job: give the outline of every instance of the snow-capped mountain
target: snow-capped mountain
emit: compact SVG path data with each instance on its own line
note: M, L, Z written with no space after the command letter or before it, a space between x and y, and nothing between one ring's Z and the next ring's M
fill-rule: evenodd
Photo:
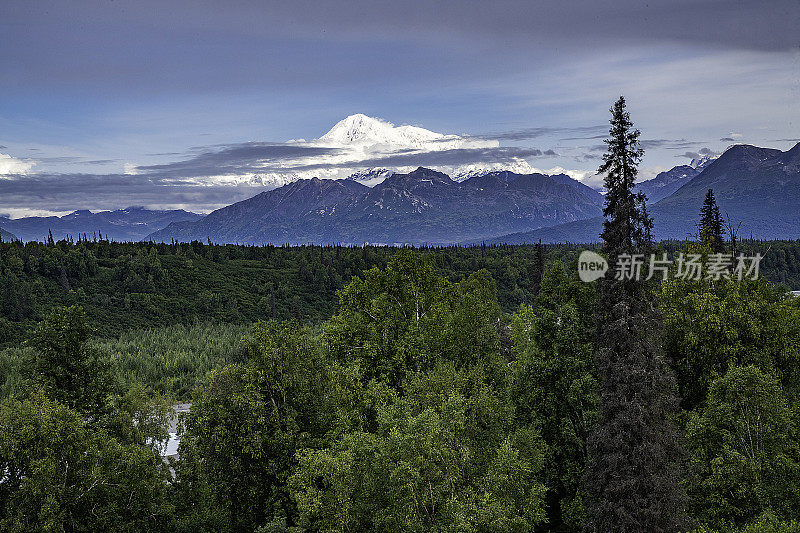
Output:
M141 167L144 171L162 173L167 170L181 178L180 172L188 171L187 181L220 186L247 186L272 189L303 179L344 179L353 175L352 180L375 186L392 173L407 173L422 165L446 173L459 182L476 175L497 171L510 171L522 174L534 173L533 169L525 159L502 147L498 140L452 134L445 134L410 125L397 126L387 121L362 114L355 114L342 119L320 137L311 140L295 139L280 143L253 142L219 147L203 152L191 159L164 165ZM210 169L210 174L196 175L197 168Z
M517 174L529 174L537 172L524 160L520 160L509 163L504 163L473 165L465 165L456 168L458 171L452 176L452 180L456 182L463 182L471 178L480 177L497 172L511 172ZM394 170L386 168L376 168L372 169L362 169L348 176L347 179L358 182L371 188L381 183L396 172Z
M369 148L373 151L394 151L412 149L428 151L437 151L462 148L492 148L500 146L498 141L469 138L456 135L446 135L411 125L396 126L390 122L360 114L353 114L336 123L329 131L316 141L320 143L334 146L361 147Z
M337 150L336 155L326 156L325 160L336 164L314 172L314 176L325 178L347 178L372 187L382 182L393 173L408 173L422 162L453 177L458 182L495 171L509 171L521 174L533 173L534 169L525 159L514 157L502 157L497 161L474 163L436 165L425 161L425 153L437 154L450 150L490 150L499 148L499 141L458 135L437 133L420 127L407 125L396 126L390 122L362 114L353 114L339 121L326 133L317 139L301 142L314 146ZM383 166L377 167L367 166L371 161L388 159L397 161L397 165L390 167Z

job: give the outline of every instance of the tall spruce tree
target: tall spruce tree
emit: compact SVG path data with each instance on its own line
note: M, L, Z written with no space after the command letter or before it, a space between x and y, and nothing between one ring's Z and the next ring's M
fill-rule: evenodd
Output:
M596 368L599 381L599 423L589 440L590 461L585 476L587 532L644 532L652 533L681 531L687 523L684 494L679 485L681 452L670 420L678 405L674 379L662 353L659 336L660 322L648 284L633 277L609 275L599 283ZM652 222L644 207L645 197L632 192L638 164L643 156L638 140L640 132L634 128L621 96L611 110L612 114L608 150L599 171L606 174L605 220L602 234L612 271L616 273L631 255L650 253Z
M724 230L723 223L718 206L717 206L712 189L708 189L700 214L699 233L701 243L705 245L715 253L720 253L724 251L724 241L723 234Z

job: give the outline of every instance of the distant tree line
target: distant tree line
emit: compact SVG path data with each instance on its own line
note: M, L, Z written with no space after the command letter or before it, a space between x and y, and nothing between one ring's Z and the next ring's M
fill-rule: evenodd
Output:
M75 243L0 243L0 347L14 345L25 338L26 331L56 306L82 305L100 336L113 337L133 328L147 328L207 321L247 324L263 318L297 319L304 323L318 324L336 312L336 293L355 275L374 266L383 268L399 248L315 246L296 247L217 245L196 242L185 244L123 243L83 240ZM499 305L504 312L511 312L524 303L532 304L545 261L561 261L570 268L585 245L558 245L454 247L416 250L434 254L437 271L454 282L480 269L487 269L497 284ZM743 241L737 244L742 253L762 252L761 273L766 279L800 291L800 241ZM658 251L678 252L688 246L686 242L668 241L658 244Z

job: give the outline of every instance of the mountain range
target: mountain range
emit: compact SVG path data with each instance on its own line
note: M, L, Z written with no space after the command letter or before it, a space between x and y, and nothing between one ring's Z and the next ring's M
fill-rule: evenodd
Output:
M506 171L492 172L457 182L444 173L421 167L409 173L394 173L371 188L351 179L335 180L300 180L215 211L195 222L175 222L147 238L157 241L209 240L216 242L295 244L315 243L452 244L475 238L485 238L593 217L602 213L597 193L586 193L584 185L566 176L553 177L542 174L518 174Z
M439 171L421 167L407 173L384 168L366 169L343 179L301 179L211 212L205 216L181 210L155 211L139 207L103 212L78 211L59 217L0 218L0 235L3 239L46 240L51 230L54 238L102 235L117 241L172 241L209 240L220 243L275 244L333 243L348 244L419 244L442 245L483 242L517 244L541 242L597 242L602 226L603 194L566 175L499 171L476 172L460 182ZM707 189L713 189L721 211L743 237L770 238L800 238L800 143L788 151L745 145L733 145L716 159L707 158L660 173L654 179L636 184L636 189L648 194L656 239L685 239L697 233L698 214ZM354 136L351 130L339 128L337 135ZM415 130L400 130L399 135L418 134ZM370 136L354 142L374 142Z
M800 142L791 149L786 151L743 144L732 146L716 159L709 162L692 178L679 178L684 183L672 193L653 203L650 208L654 223L654 236L657 240L693 238L697 233L697 223L701 206L708 189L712 189L721 212L742 237L770 239L800 239ZM499 237L486 241L514 244L541 242L597 242L602 228L602 217L587 219Z
M71 235L73 239L85 233L90 239L99 232L103 237L118 241L140 241L152 232L164 227L173 222L199 220L202 215L181 210L171 210L165 211L151 210L140 207L130 207L125 209L110 211L93 212L86 210L75 211L64 216L30 217L14 219L0 218L0 229L10 233L24 241L46 241L50 232L57 241Z

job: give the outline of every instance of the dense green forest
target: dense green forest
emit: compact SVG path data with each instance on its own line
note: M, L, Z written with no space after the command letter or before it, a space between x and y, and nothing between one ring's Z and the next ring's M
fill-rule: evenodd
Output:
M245 324L268 318L295 318L306 324L319 324L334 314L337 302L336 293L354 276L374 266L383 268L399 248L385 247L293 247L187 244L120 243L104 241L61 242L55 243L0 243L0 347L16 345L49 310L59 306L82 305L99 337L112 338L132 329L142 329L206 321ZM496 282L500 307L507 314L533 301L535 282L533 270L540 254L536 246L478 246L419 250L432 253L438 271L450 281L457 281L485 268ZM738 244L739 251L749 254L760 252L763 256L760 274L771 282L784 284L789 289L800 290L800 241L744 241ZM543 254L546 260L570 264L585 245L549 245ZM663 242L660 248L671 253L687 247L685 242Z
M311 313L292 319L290 305L281 307L288 319L270 319L270 304L255 325L223 325L225 305L213 321L131 330L110 339L92 338L97 329L124 329L134 313L121 305L100 320L104 306L91 303L103 280L114 280L114 264L136 264L136 254L98 260L83 279L69 277L69 295L57 279L29 276L23 262L15 276L46 291L52 282L70 299L82 287L85 307L29 304L43 319L26 332L23 344L6 350L0 364L4 379L0 426L0 529L11 531L532 531L577 531L586 514L580 482L588 459L587 439L598 420L598 382L594 365L597 286L578 281L566 250L548 250L545 272L536 272L535 249L476 249L429 251L366 249L338 251L356 262L373 253L380 265L363 271L344 285L330 318L316 322ZM797 531L800 502L800 375L800 300L787 297L783 288L764 280L755 282L667 280L657 286L664 352L676 373L681 406L677 419L686 451L683 479L692 527L703 531ZM104 244L159 259L161 284L173 283L190 269L239 268L263 259L206 258L183 248L158 247ZM180 457L167 464L160 457L171 400L187 396L194 383L192 411L184 421ZM525 285L507 285L506 306L518 288L523 302L509 313L500 302L500 285L484 264L512 280L511 266L530 272ZM314 257L336 258L336 249L276 249L267 252L281 258L300 257L312 266ZM256 283L240 289L239 311L264 294ZM58 253L86 257L88 247L60 245ZM172 309L176 321L197 319L199 315ZM766 243L773 249L796 250L796 243ZM229 253L237 248L205 247L200 250ZM529 264L515 254L531 254ZM286 277L299 275L286 266Z

